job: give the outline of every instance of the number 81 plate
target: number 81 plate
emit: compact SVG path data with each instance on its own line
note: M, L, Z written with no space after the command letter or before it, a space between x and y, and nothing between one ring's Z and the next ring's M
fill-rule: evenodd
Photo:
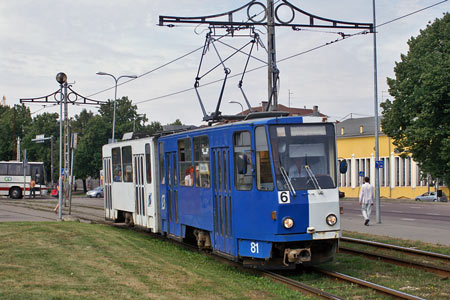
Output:
M271 242L258 241L254 240L245 240L239 239L239 256L249 257L260 258L270 258L272 246Z

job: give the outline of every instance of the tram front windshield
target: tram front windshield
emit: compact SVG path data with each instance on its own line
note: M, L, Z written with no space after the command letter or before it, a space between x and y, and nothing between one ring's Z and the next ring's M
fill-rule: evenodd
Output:
M330 124L298 124L294 125L271 125L269 131L275 170L277 184L278 190L288 190L290 183L295 190L321 189L336 188L336 171L335 138L334 127Z

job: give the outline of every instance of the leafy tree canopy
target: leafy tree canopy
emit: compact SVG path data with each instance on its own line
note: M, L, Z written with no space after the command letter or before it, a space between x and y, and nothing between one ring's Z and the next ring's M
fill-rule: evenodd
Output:
M412 37L408 42L409 50L406 55L401 54L401 61L396 63L395 70L395 78L388 78L389 92L395 100L391 102L389 100L382 104L383 112L382 126L385 133L394 139L394 143L400 151L410 152L415 160L419 163L422 171L430 174L434 177L443 178L446 183L450 184L450 13L445 13L442 19L437 19L431 23L416 37Z
M15 160L16 146L15 140L17 137L24 138L27 131L27 129L30 125L32 120L30 110L23 105L17 105L13 107L4 106L0 106L0 160Z

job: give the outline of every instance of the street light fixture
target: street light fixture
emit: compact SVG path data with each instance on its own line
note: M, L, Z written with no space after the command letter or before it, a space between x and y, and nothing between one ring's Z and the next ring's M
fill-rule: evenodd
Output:
M102 72L98 72L95 74L100 75L106 75L110 76L114 79L115 83L115 91L113 115L113 121L112 138L112 142L116 141L115 140L115 121L116 109L117 91L118 81L122 78L130 78L135 79L138 77L135 75L122 75L117 78L113 75L108 73Z
M229 101L229 103L239 104L241 107L241 115L243 115L243 106L240 102L236 101Z
M61 95L60 102L60 139L59 162L59 177L58 208L58 220L62 220L62 194L63 188L62 190L63 178L62 168L63 152L63 125L62 116L63 108L62 110L63 105L63 101L66 100L67 102L67 74L61 72L56 75L56 80L60 85L60 91Z

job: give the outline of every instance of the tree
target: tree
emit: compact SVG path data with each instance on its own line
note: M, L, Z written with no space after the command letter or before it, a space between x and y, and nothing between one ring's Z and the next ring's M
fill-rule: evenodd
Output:
M30 110L23 105L17 105L12 108L5 106L0 106L0 160L15 160L16 158L14 154L15 152L15 138L19 137L23 139L30 125L32 120Z
M414 160L418 162L421 169L424 173L429 173L435 178L443 178L446 183L450 184L450 14L446 13L442 18L428 24L426 29L420 31L419 35L408 40L409 50L406 55L401 54L401 61L396 63L395 70L395 79L388 77L389 92L394 98L394 102L388 101L382 104L383 112L382 126L385 133L394 139L393 143L402 152L411 153Z
M89 120L86 127L83 135L79 139L78 147L75 151L74 166L74 173L75 177L83 179L83 188L86 193L86 188L85 179L90 176L96 178L99 176L99 172L102 168L102 146L108 142L108 138L110 138L111 130L106 119L98 115L96 115Z
M44 113L33 118L30 125L26 129L26 134L23 140L23 149L27 149L27 156L29 161L43 161L46 169L47 180L50 180L51 168L51 142L47 141L44 143L38 143L31 141L38 135L44 135L45 137L49 137L53 136L54 150L53 156L54 164L54 171L53 178L58 177L59 153L59 113Z
M80 113L79 115L75 115L73 120L71 120L70 124L72 132L72 133L76 133L80 136L83 136L87 127L89 120L93 118L94 114L90 111L89 112L85 109L83 109Z
M133 131L133 127L135 124L138 129L141 127L140 122L147 122L147 117L137 114L137 106L132 104L132 101L127 98L129 97L123 97L116 101L116 109L115 132L115 139L120 139L124 133ZM114 107L114 101L108 100L108 102L100 107L99 112L102 117L106 121L109 128L110 132L112 132L112 127Z

